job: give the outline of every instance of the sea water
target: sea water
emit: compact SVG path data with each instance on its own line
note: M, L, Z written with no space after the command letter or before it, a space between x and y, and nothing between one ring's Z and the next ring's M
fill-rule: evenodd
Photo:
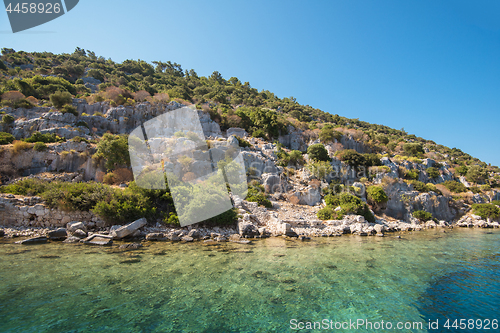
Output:
M500 231L481 229L434 230L382 237L347 236L315 239L305 242L273 238L255 241L249 245L228 243L212 246L195 243L146 242L141 250L123 251L116 245L108 247L55 243L26 246L4 241L0 245L0 332L297 332L344 331L361 332L491 332L496 330L461 329L452 327L453 321L462 319L479 321L500 320ZM430 328L429 323L438 323L438 327ZM449 328L443 327L449 319Z

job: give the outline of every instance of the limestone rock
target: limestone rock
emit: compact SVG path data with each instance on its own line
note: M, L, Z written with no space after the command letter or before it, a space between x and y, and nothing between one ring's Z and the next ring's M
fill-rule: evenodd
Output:
M63 242L64 243L76 243L80 242L81 239L75 236L70 236L66 238Z
M147 221L144 217L133 222L114 230L114 235L112 237L120 239L130 235L134 233L134 232L147 224ZM115 237L114 237L115 234L117 236Z
M146 240L149 241L163 241L167 240L163 233L148 233L146 236Z
M92 235L79 241L85 244L94 245L98 245L103 246L112 245L113 241L113 237L109 235L95 234Z
M193 242L194 238L189 236L182 236L181 239L182 241L187 242Z
M72 233L77 230L80 229L84 231L87 231L86 226L81 222L73 221L75 222L71 222L67 223L66 228L68 232Z
M282 189L280 177L276 174L272 173L265 173L261 176L262 180L262 184L264 187L266 192L271 194L277 192L282 192L283 189Z
M200 238L200 234L198 230L196 229L191 229L188 234L187 236L191 237L195 239L196 239Z
M59 228L56 230L50 231L48 234L49 239L52 240L63 240L67 237L67 233L65 228Z
M233 128L229 128L226 133L228 137L231 136L237 136L242 138L248 136L248 134L244 129L240 128L239 128L231 127Z
M88 235L86 231L85 233L85 231L81 229L78 229L73 232L73 236L74 236L80 239L86 238Z

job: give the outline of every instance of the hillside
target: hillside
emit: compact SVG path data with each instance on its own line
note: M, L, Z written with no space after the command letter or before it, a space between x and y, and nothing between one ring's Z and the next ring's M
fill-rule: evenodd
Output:
M183 70L179 64L127 60L120 64L78 48L72 54L30 53L3 48L0 65L0 88L2 121L0 125L1 160L0 175L3 185L0 192L26 197L39 196L47 209L93 213L79 218L99 222L102 227L146 217L151 224L157 223L175 226L178 220L169 190L147 190L139 188L133 181L128 152L127 135L143 122L180 107L190 105L197 110L210 153L225 156L232 147L241 149L245 164L249 189L247 198L232 198L239 211L231 210L205 223L209 225L230 225L239 217L240 223L258 226L266 225L274 233L285 224L294 227L295 232L310 233L303 228L326 224L320 221L340 221L357 225L348 230L352 233L371 234L376 223L389 230L399 230L430 221L456 222L465 214L473 212L485 219L497 220L500 214L496 200L500 200L500 168L486 164L456 148L449 148L400 130L331 114L296 102L293 98L279 98L269 91L258 91L235 77L224 79L217 71L208 77L198 76L194 70ZM51 223L44 214L24 214L15 196L4 203L18 214L22 225L45 226ZM194 156L184 158L183 169L176 172L179 179L189 178L198 160ZM341 223L327 224L331 234L345 230ZM193 140L188 133L175 133L175 140L186 141ZM56 225L67 220L62 214ZM4 220L13 221L4 214Z

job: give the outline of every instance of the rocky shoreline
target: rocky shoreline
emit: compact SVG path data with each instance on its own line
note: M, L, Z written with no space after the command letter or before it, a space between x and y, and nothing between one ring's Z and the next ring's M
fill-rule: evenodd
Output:
M456 227L465 228L500 228L500 223L496 221L484 220L479 216L471 214L465 215L455 223L428 221L424 223L409 223L401 221L394 221L378 220L374 223L366 222L362 216L354 215L346 215L343 220L313 221L291 224L278 219L272 213L266 224L259 224L254 222L259 220L254 214L244 213L235 227L195 227L191 226L170 228L163 225L148 226L146 219L140 219L124 226L98 227L88 227L83 222L77 221L69 222L64 228L58 227L26 227L22 226L0 227L0 236L5 240L15 240L19 239L18 244L25 244L45 243L51 241L60 241L66 243L81 243L100 246L112 245L113 240L128 242L200 242L211 244L223 243L227 241L248 244L252 240L270 237L281 237L288 239L310 240L315 237L336 237L344 235L371 236L383 237L390 233L420 231L437 228L444 230ZM141 244L133 243L132 248L139 248Z

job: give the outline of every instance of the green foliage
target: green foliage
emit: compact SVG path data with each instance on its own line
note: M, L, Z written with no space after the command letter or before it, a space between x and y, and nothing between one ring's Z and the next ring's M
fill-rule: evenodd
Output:
M48 148L47 147L45 143L41 142L36 142L34 146L33 147L34 150L39 152L44 151Z
M0 132L0 145L2 145L11 144L15 139L15 138L12 134L4 132Z
M423 156L424 152L422 145L419 143L407 143L403 145L403 149L406 155L415 157L419 157Z
M313 175L318 179L323 179L328 178L326 177L334 172L333 168L330 162L324 161L321 161L317 162L309 163L306 167L311 173Z
M314 144L308 147L307 153L310 159L314 161L323 161L327 162L331 161L331 160L326 149L323 144L317 143L319 144Z
M336 152L336 157L345 163L353 167L357 167L366 165L366 160L364 156L361 154L352 149L347 149L345 150L341 150Z
M424 222L432 219L433 217L431 213L421 210L417 210L412 213L413 216L422 222Z
M319 211L317 215L319 219L330 219L334 218L341 219L344 215L349 214L354 214L364 216L368 222L375 222L375 218L371 212L366 204L358 197L349 193L345 192L340 194L327 196L325 198L325 203L328 198L329 205L328 202L326 207ZM332 210L338 206L342 207L338 213Z
M418 169L415 169L409 170L405 168L402 168L403 172L403 175L405 179L416 180L418 180L420 172Z
M79 120L75 125L77 127L85 127L89 129L90 129L89 125L84 121L83 120Z
M480 166L478 165L472 165L468 170L466 176L467 181L475 183L481 183L485 181L488 177L488 175L487 171Z
M495 200L490 203L493 205L500 206L500 200Z
M299 165L303 165L304 163L303 153L297 150L292 150L289 154L289 163L296 166Z
M476 215L480 216L484 219L490 218L491 219L495 219L499 217L500 215L500 208L493 204L484 203L486 204L474 204L472 205L473 213Z
M27 138L22 141L24 141L29 143L33 143L40 142L47 143L62 142L65 140L55 134L51 134L47 133L43 134L39 132L34 132L30 138Z
M2 118L2 123L7 124L7 125L12 124L15 120L15 119L12 115L8 114L5 114Z
M333 126L330 124L326 124L326 125L322 127L321 132L320 130L319 138L322 143L327 143L334 142L335 138L338 142L342 137L342 133L339 132L333 129Z
M79 136L77 136L73 137L70 141L81 143L80 142L90 143L88 142L90 141L86 139Z
M266 139L266 135L264 131L260 129L258 129L254 131L253 130L252 137Z
M249 142L244 139L240 137L236 136L236 140L237 139L239 143L239 147L246 148L246 147L250 147L252 146Z
M461 165L456 168L455 169L455 170L459 175L464 176L466 175L468 171L468 167L464 165Z
M414 180L407 182L410 184L414 187L414 189L420 192L428 192L432 190L431 188L430 188L424 183L420 181Z
M372 202L375 203L379 204L380 203L384 203L388 201L388 197L387 195L381 186L368 186L367 189L367 199Z
M53 104L55 108L60 109L67 104L73 103L72 102L72 96L69 92L65 91L56 91L56 92L50 95L50 100L52 104Z
M442 183L446 188L452 192L457 193L465 192L467 191L467 187L465 187L462 183L455 181L454 181L449 180Z
M254 180L253 182L249 183L248 186L248 192L246 200L252 202L257 202L258 204L267 208L272 208L272 204L267 198L267 197L264 192L265 191L264 187Z
M426 170L428 177L432 179L436 178L440 176L440 173L438 169L434 167L430 167L426 169Z
M61 113L65 114L66 113L70 113L76 116L78 116L77 108L71 105L67 104L60 109Z
M105 166L108 170L112 170L118 167L123 165L128 166L130 165L130 160L128 146L128 135L115 135L106 133L97 144L97 150L94 156L98 159L105 159Z

